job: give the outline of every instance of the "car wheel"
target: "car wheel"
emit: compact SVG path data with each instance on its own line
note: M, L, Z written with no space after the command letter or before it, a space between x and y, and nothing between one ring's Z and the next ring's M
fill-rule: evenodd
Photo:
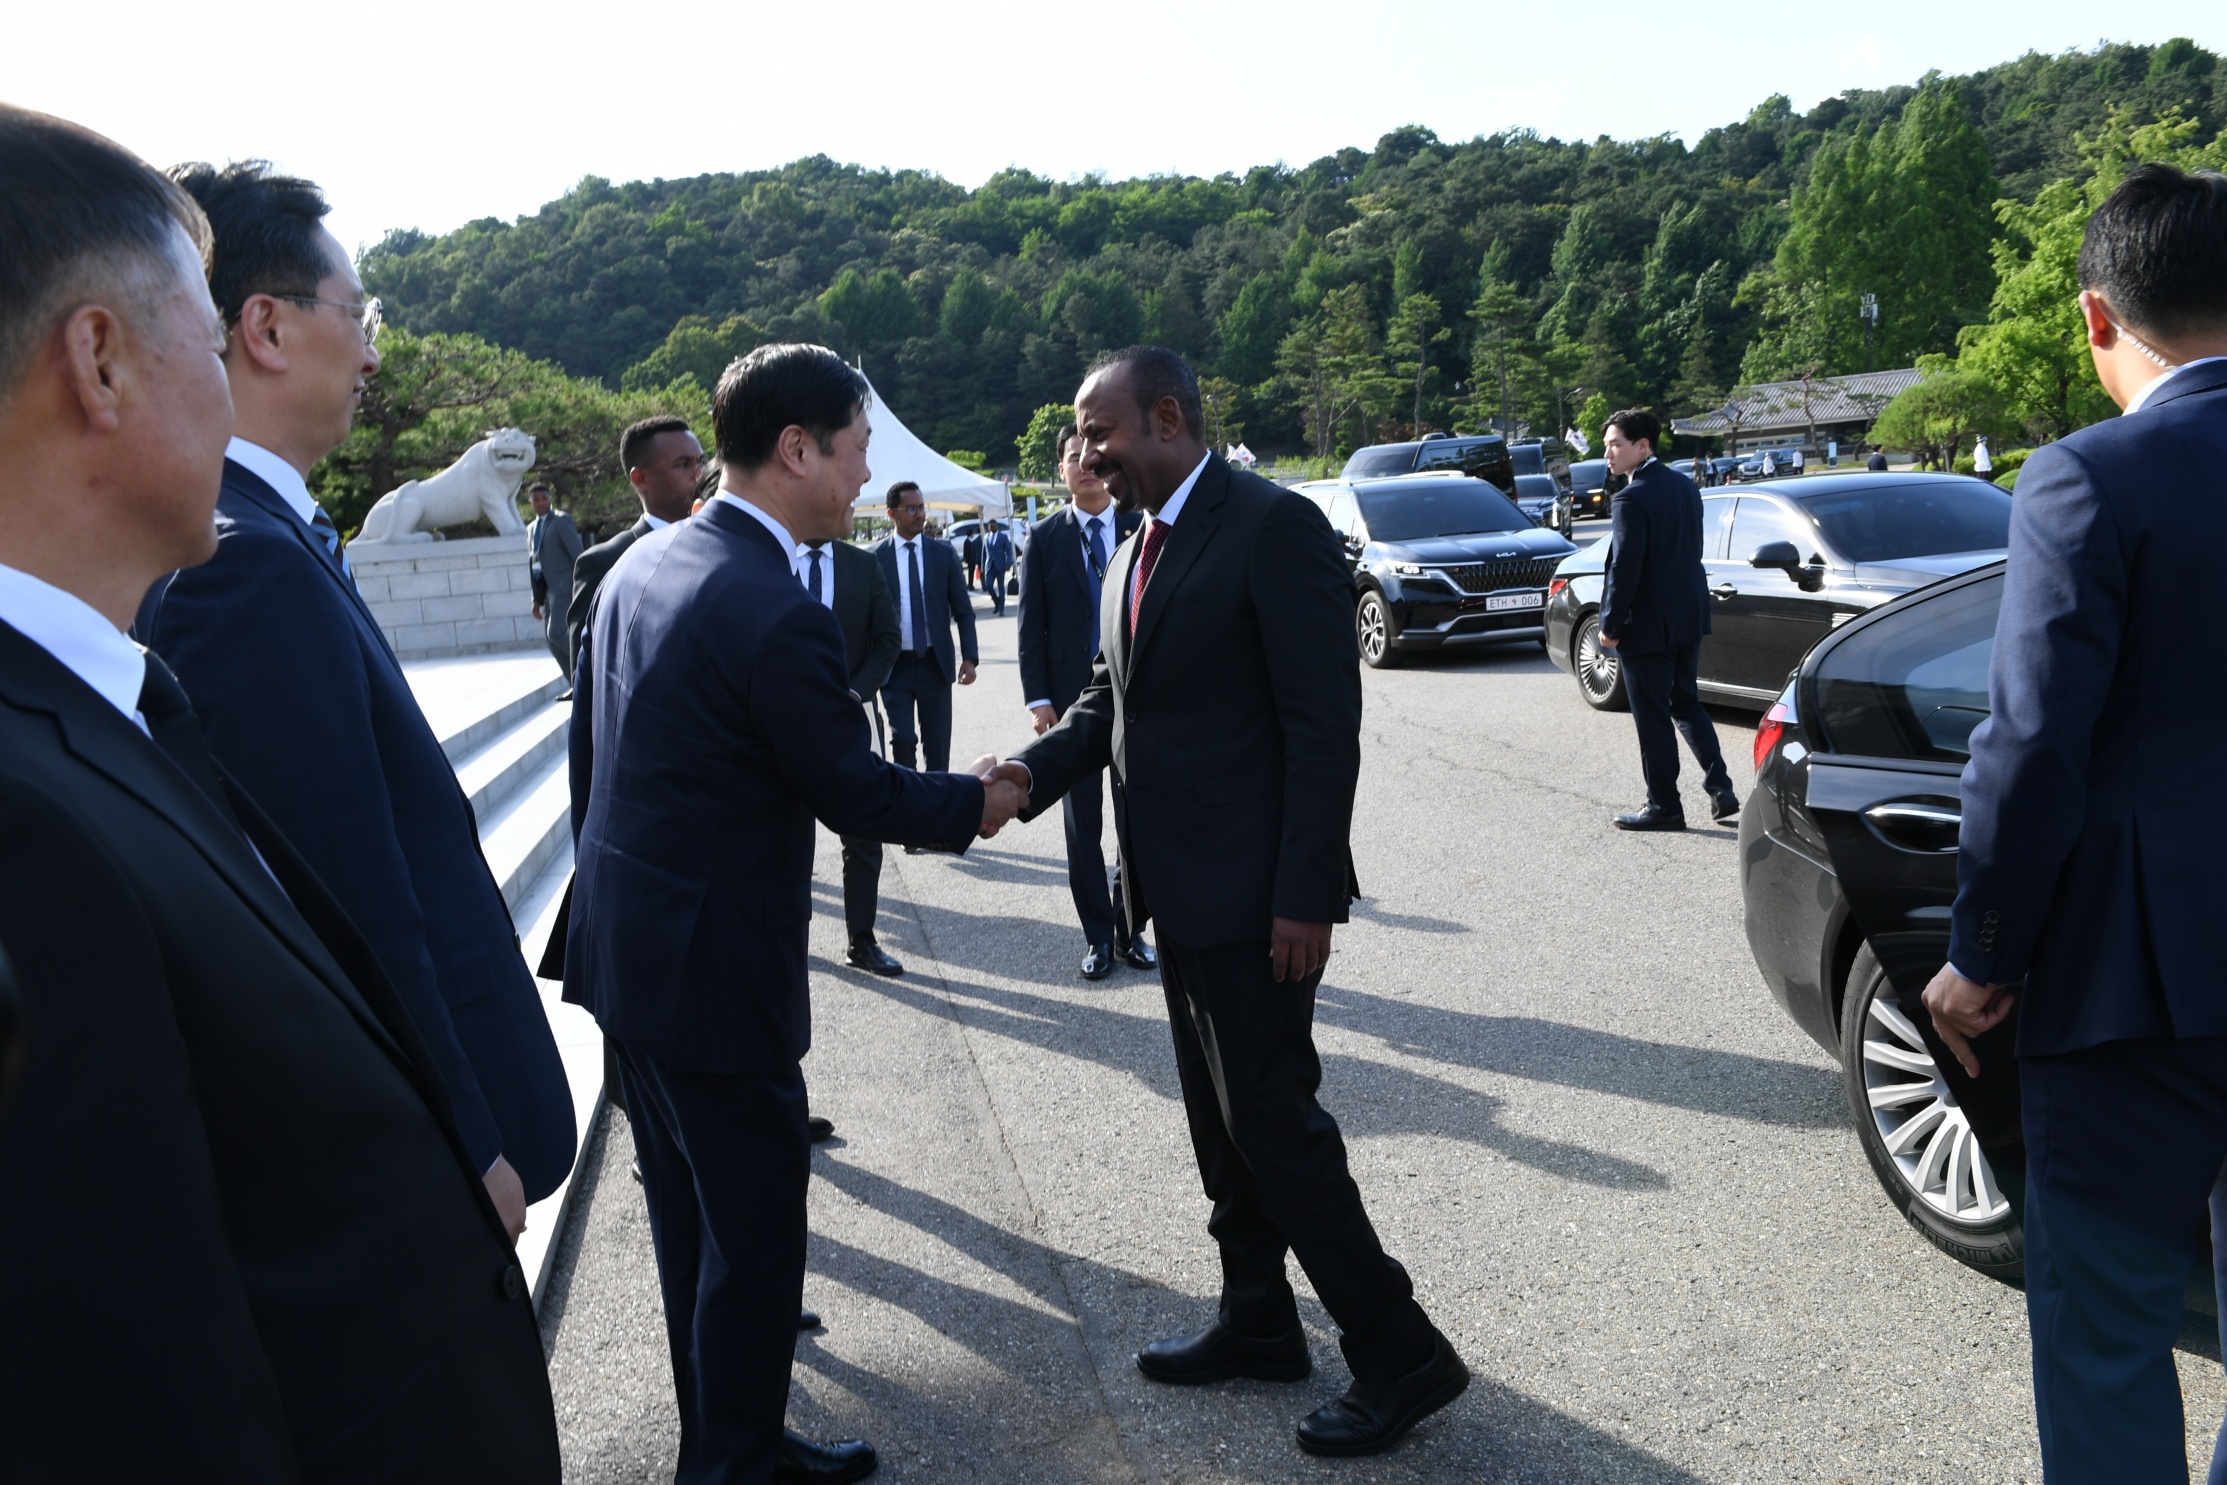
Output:
M1978 1142L1893 985L1866 944L1859 950L1851 968L1844 1004L1841 1054L1851 1113L1864 1151L1886 1194L1915 1229L1946 1254L1983 1273L2013 1283L2023 1278L2020 1202L2023 1186L2023 1165L1998 1170Z
M1623 711L1628 709L1618 657L1600 644L1598 614L1592 612L1582 619L1573 646L1573 669L1583 697L1589 706L1601 711Z
M1396 645L1396 626L1386 602L1381 593L1371 589L1363 592L1356 606L1356 631L1362 658L1371 668L1384 669L1398 666L1400 658Z

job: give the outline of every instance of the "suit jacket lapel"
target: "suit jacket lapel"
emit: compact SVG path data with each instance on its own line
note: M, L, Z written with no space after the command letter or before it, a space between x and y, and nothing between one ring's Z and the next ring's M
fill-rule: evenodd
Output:
M1227 495L1229 469L1219 456L1211 454L1168 537L1148 579L1137 616L1135 640L1132 649L1132 670L1150 641L1160 615L1219 527L1220 506Z
M337 558L268 484L246 467L228 462L226 471L228 484L243 497L258 505L277 520L311 555L328 577L342 589L347 599L384 649L394 658L385 635L352 579L341 568Z

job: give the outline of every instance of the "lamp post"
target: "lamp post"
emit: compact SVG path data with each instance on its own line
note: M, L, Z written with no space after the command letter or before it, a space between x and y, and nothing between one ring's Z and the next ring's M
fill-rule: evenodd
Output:
M1557 420L1562 426L1562 431L1565 435L1570 426L1566 409L1568 400L1576 397L1586 390L1582 385L1575 385L1565 389L1557 386Z
M1873 339L1879 315L1878 299L1875 293L1866 292L1860 296L1859 317L1864 322L1865 344L1865 366L1867 371L1876 370L1873 355Z

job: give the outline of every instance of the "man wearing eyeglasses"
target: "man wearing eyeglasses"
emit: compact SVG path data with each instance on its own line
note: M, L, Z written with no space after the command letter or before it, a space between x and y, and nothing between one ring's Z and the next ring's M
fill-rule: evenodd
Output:
M253 160L228 167L180 166L172 175L203 208L214 234L209 287L228 334L224 360L235 416L217 511L217 556L156 583L140 608L134 636L167 660L194 704L214 757L278 824L372 945L441 1071L466 1152L515 1241L530 1203L553 1191L569 1171L577 1146L568 1084L508 909L481 853L472 814L451 767L349 572L340 532L306 487L308 471L346 438L367 378L379 369L377 302L367 297L346 252L321 222L328 208L318 188Z

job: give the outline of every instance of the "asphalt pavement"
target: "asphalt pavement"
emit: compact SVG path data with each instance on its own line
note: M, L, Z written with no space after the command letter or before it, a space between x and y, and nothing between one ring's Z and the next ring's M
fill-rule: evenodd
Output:
M1886 1203L1855 1143L1835 1062L1787 1022L1758 978L1743 937L1733 829L1632 837L1607 822L1643 797L1629 718L1589 711L1571 681L1528 644L1370 672L1354 850L1365 897L1338 936L1316 1011L1325 1087L1377 1229L1476 1375L1470 1391L1388 1457L1319 1462L1296 1450L1293 1424L1348 1381L1333 1330L1294 1265L1317 1370L1309 1382L1170 1389L1143 1380L1132 1360L1141 1343L1205 1324L1219 1287L1156 978L1131 971L1084 984L1057 814L952 857L889 854L880 935L908 972L887 982L845 968L836 842L823 832L814 893L812 1105L839 1129L815 1154L807 1302L828 1325L798 1343L790 1420L809 1435L871 1439L887 1480L960 1482L2038 1481L2022 1297L1930 1249ZM569 1482L669 1481L678 1438L648 1230L623 1116L598 1132L543 1309ZM1029 739L1009 620L981 613L982 679L957 693L956 762ZM2227 1397L2215 1344L2193 1326L2178 1353L2199 1477ZM1752 720L1727 710L1717 723L1738 786L1751 780ZM1688 819L1707 818L1690 765Z

